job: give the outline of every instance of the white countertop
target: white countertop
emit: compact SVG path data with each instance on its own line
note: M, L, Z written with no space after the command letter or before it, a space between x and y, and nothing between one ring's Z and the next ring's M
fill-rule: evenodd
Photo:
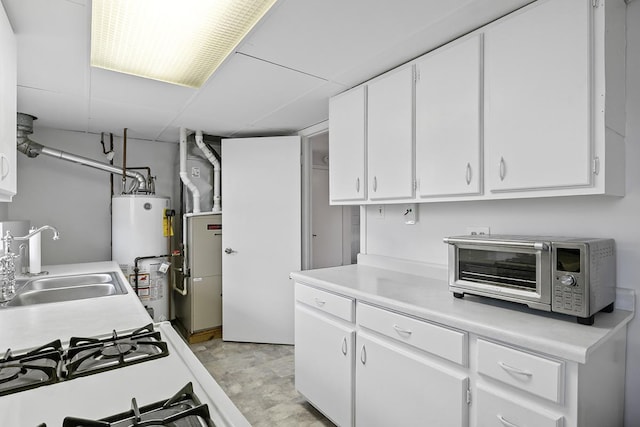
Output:
M16 307L0 308L0 350L10 348L15 351L39 346L56 339L60 339L64 342L73 336L92 336L113 330L125 330L137 328L153 322L125 278L115 261L47 266L42 268L50 273L44 277L51 277L60 275L111 272L118 272L123 283L127 285L127 294L71 301Z
M367 265L356 264L345 266L290 273L294 281L355 298L360 301L369 303L482 336L530 349L567 360L584 363L594 349L630 321L634 312L616 309L611 313L598 313L592 326L578 325L573 317L533 310L522 305L467 295L462 299L454 298L445 280L403 273Z

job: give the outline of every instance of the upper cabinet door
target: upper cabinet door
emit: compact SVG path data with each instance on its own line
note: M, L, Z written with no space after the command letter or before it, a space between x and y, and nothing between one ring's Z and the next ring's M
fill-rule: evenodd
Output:
M590 186L592 178L592 151L590 109L591 64L590 60L591 2L584 0L539 1L536 5L516 13L487 28L484 36L485 84L485 163L487 186L493 193L523 190L565 187Z
M368 110L367 121L368 195L370 200L404 199L413 197L414 180L413 167L413 65L390 73L374 81L368 85Z
M329 139L330 201L333 202L365 200L366 196L365 168L366 154L366 86L360 86L330 99L329 108Z
M461 42L450 44L427 55L417 63L416 102L416 175L418 196L422 198L440 196L478 194L482 191L481 132L482 55L482 38L480 33Z
M16 133L17 125L16 121L17 105L17 67L16 39L2 5L0 3L0 201L4 202L11 201L16 192Z

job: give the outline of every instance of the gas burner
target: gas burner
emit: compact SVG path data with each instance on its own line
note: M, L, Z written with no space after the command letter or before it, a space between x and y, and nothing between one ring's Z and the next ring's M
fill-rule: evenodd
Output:
M21 374L26 373L26 369L20 366L2 366L0 369L0 383L4 383L9 381L13 381L15 379Z
M65 353L65 361L66 375L69 379L92 374L154 359L167 356L168 352L167 344L161 340L160 333L153 330L153 323L120 337L115 330L110 338L71 338L69 347Z
M26 353L14 356L9 348L5 354L0 360L0 396L18 392L57 382L59 380L57 368L61 360L62 345L60 341L56 340L46 345Z
M175 427L215 427L206 404L201 404L193 391L192 383L188 382L181 390L168 400L154 403L139 408L135 398L133 398L131 410L99 420L91 420L69 417L64 418L62 427L152 427L156 426Z
M105 358L121 357L137 350L137 346L133 343L125 342L115 342L117 343L107 345L102 348L101 353Z

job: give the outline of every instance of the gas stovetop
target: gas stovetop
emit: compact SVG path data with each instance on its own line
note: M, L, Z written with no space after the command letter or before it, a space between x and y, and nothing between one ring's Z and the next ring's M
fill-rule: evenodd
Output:
M113 331L110 336L102 338L84 338L74 337L70 339L69 346L63 349L62 342L58 340L26 353L15 355L9 349L0 361L0 396L19 392L63 381L107 371L168 356L169 352L166 342L162 341L159 332L153 330L153 323L123 335Z
M36 350L15 351L16 356L6 356L0 363L0 378L13 378L21 365L35 365L34 371L42 373L42 365L50 378L46 381L37 380L31 389L16 388L7 392L5 382L0 388L5 393L0 399L0 426L55 427L67 426L104 427L196 426L203 427L251 427L246 420L168 321L136 330L128 329L116 334L110 333L89 338L75 338L59 345L55 343ZM31 357L38 357L36 364Z

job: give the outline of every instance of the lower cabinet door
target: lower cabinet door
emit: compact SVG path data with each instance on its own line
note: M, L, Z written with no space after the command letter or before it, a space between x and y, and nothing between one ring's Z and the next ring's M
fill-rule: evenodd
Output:
M353 373L355 328L344 322L325 315L298 303L295 310L295 381L296 389L315 407L337 425L343 427L353 426Z
M564 419L562 415L554 414L544 409L537 408L530 402L523 401L519 403L505 397L499 396L478 386L476 405L477 403L477 427L562 427L564 424Z
M398 346L389 341L381 339L359 332L357 339L356 368L356 425L364 427L417 426L459 427L468 425L468 406L467 401L468 377L460 372L440 366L423 357Z

